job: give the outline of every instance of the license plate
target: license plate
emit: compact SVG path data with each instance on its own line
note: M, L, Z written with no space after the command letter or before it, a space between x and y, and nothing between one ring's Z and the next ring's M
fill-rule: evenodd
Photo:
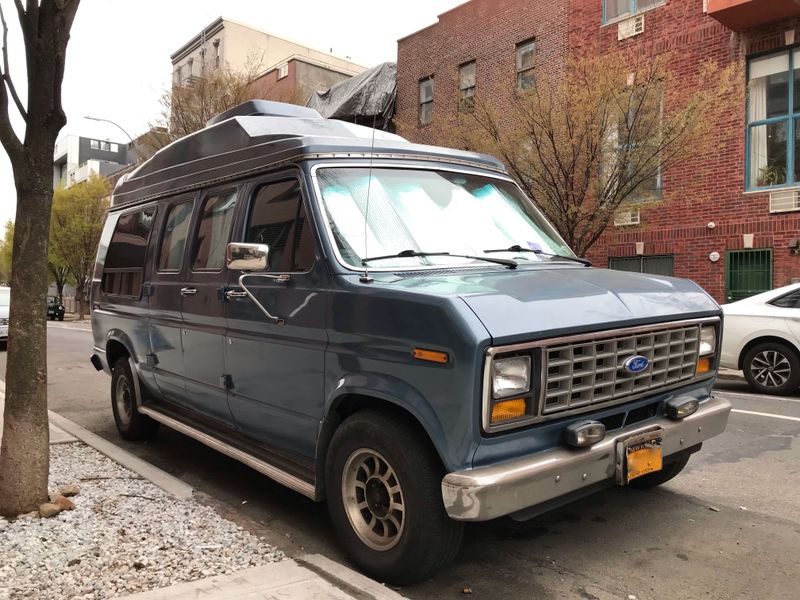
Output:
M616 459L617 467L617 484L624 485L638 477L662 470L662 458L663 429L656 429L617 442L617 455Z

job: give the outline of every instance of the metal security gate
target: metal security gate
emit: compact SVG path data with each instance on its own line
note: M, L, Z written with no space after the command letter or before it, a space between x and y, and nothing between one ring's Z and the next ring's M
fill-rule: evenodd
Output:
M734 302L772 289L773 266L773 250L769 249L755 249L726 251L725 274L725 294L726 302Z
M608 261L608 269L651 274L658 275L672 276L674 272L674 256L670 255L653 255L643 256L625 257L610 257Z

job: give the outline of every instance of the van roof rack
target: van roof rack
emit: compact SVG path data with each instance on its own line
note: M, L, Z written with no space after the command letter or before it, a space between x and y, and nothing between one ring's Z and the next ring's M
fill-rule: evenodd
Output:
M206 123L206 128L225 120L239 116L264 116L298 118L315 119L322 119L321 115L314 109L303 106L265 100L250 100L217 115L213 117Z

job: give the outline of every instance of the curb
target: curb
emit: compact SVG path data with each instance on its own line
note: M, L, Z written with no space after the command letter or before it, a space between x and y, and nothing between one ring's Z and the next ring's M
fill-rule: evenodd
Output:
M293 558L295 562L325 579L337 587L356 598L367 600L403 600L405 597L384 585L344 565L319 554L311 554Z
M179 499L192 499L193 488L181 480L93 433L70 420L52 411L48 410L50 422L124 467L136 473Z

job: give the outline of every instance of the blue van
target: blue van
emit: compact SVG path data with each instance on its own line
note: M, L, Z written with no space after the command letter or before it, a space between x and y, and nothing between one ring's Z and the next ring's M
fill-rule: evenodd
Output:
M205 129L167 146L117 184L101 240L92 285L93 364L111 375L111 407L121 436L133 440L149 438L162 424L203 442L312 499L326 502L341 545L364 571L382 580L405 584L428 577L456 556L465 523L510 516L521 521L610 484L638 488L657 486L678 474L705 440L724 431L731 405L711 395L720 344L721 308L692 281L591 268L571 250L494 157L410 143L392 134L322 118L312 109L255 100L214 118Z

